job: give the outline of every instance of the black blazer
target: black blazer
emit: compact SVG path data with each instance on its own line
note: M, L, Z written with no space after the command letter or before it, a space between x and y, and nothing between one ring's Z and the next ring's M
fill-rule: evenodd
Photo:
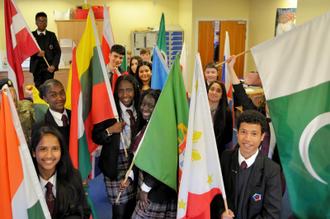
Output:
M225 129L224 129L222 134L219 134L219 132L220 126L223 124L218 123L214 123L213 128L214 126L214 132L216 140L217 148L219 157L220 159L221 155L225 149L225 145L230 142L232 141L233 131L233 119L232 114L230 110L226 110L225 125Z
M151 202L156 203L160 203L169 202L174 199L177 199L177 192L165 184L155 178L149 174L145 172L143 172L144 180L144 182L147 186L153 188L149 191L148 196L148 198Z
M102 173L107 177L113 180L116 180L117 174L117 165L119 152L120 142L120 134L118 133L114 133L110 136L108 137L105 132L106 128L107 128L115 124L118 121L115 119L109 119L94 125L92 132L92 138L93 142L99 145L103 145L102 150L100 156L98 165Z
M242 219L255 218L276 218L280 219L282 214L282 196L280 174L280 166L274 162L262 153L260 150L254 163L251 167L251 172L246 187L242 209ZM227 197L228 207L230 209L237 215L237 211L238 203L237 196L238 179L237 175L239 166L238 161L238 149L234 149L232 150L226 150L221 157L221 165L225 189ZM211 208L212 218L220 218L222 213L225 212L223 200L221 195L217 195L211 203ZM252 196L257 193L257 194L261 194L261 201L255 201Z
M45 34L46 40L46 47L44 51L45 51L45 56L50 66L52 65L55 67L55 71L59 70L58 69L58 66L60 62L61 53L61 49L58 42L56 35L53 32L46 30L46 36ZM37 56L37 54L35 54L31 56L30 61L30 71L31 73L35 73L37 69L37 65L40 57ZM38 43L39 43L37 39L38 39L37 30L32 32L33 35Z
M45 115L41 117L38 121L33 124L32 128L32 132L31 136L33 136L35 132L41 128L42 127L46 126L50 126L55 128L62 134L67 145L69 148L70 130L70 126L71 122L69 122L69 125L65 127L59 127L55 121L52 115L48 109L45 114ZM71 121L71 110L66 109L68 116L68 120Z
M78 191L81 192L84 198L83 203L78 203L82 205L83 215L83 217L80 216L80 213L78 209L74 209L73 212L61 212L57 206L59 206L59 203L61 199L61 195L58 191L56 194L56 197L54 210L53 217L51 218L58 219L81 219L81 218L85 219L89 219L89 218L91 214L91 210L86 198L85 193L83 188L82 188ZM81 187L83 187L82 185L82 181L81 176L79 171L75 169L74 174L81 184ZM59 186L57 183L57 187ZM68 205L68 209L69 211L69 207Z
M235 102L234 100L235 105L242 105L243 109L243 111L248 110L256 110L263 114L264 115L266 115L265 109L258 108L258 107L254 105L253 101L250 99L246 93L245 89L244 89L242 84L241 83L239 84L233 85L234 90L234 94Z

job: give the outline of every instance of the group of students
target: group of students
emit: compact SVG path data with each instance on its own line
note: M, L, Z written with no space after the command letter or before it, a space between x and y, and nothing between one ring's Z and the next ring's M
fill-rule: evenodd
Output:
M135 166L131 172L127 181L123 181L144 133L161 92L150 88L152 64L148 62L143 62L138 58L131 57L129 73L121 75L114 84L114 97L120 120L110 119L94 125L92 132L92 139L96 144L103 145L98 165L103 174L108 199L112 206L112 212L113 218L176 218L177 202L177 193L169 187ZM225 151L225 145L232 140L233 123L231 110L228 106L226 90L224 84L217 80L217 69L214 64L207 64L205 73L209 102L216 140L227 196L229 211L225 212L222 195L216 195L211 204L211 218L252 218L256 217L265 218L280 218L282 213L280 167L265 155L259 151L267 129L267 123L264 115L268 113L267 107L264 111L253 105L252 101L248 98L233 69L236 57L232 56L227 60L230 73L235 92L239 98L245 112L238 118L237 129L238 144L234 150ZM74 169L68 152L71 112L64 108L66 100L65 90L61 82L55 79L50 79L40 86L40 97L49 104L49 108L44 116L34 123L32 130L31 152L41 184L48 199L49 191L45 186L49 183L53 184L52 191L52 199L56 204L49 208L54 218L62 218L70 216L75 216L79 218L88 218L91 212L86 200L83 183L79 171ZM110 61L108 68L109 81L112 80L113 70L119 69L126 49L120 45L115 45L111 48ZM144 76L150 72L149 82ZM122 193L118 202L116 200L120 192ZM121 132L123 136L123 142L120 138ZM128 152L127 158L124 149Z
M129 74L135 77L139 84L139 89L143 91L147 90L151 88L152 65L150 61L150 51L146 49L148 55L143 55L146 53L142 53L141 57L139 56L134 56L130 58L130 62L127 71L126 71L120 67L124 58L125 54L125 47L118 44L116 44L111 47L111 51L109 56L111 60L107 66L108 75L110 82L114 89L115 83L113 79L113 75L115 74L119 75L115 71L117 70L121 74ZM142 56L144 59L143 61Z

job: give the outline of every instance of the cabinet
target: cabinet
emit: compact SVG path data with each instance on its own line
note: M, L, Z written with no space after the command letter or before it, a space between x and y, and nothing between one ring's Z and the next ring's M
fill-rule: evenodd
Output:
M56 20L58 32L58 38L61 49L72 49L72 44L68 45L65 41L69 43L71 39L71 42L78 46L81 38L84 32L86 25L86 20ZM103 30L103 20L96 20L96 25L100 42L101 42Z
M157 44L158 34L158 27L154 27L156 28L154 30L140 29L136 30L136 29L131 30L131 35L132 53L135 57L140 55L140 49L147 47L152 53L153 51L154 44ZM180 51L182 50L183 42L183 29L178 25L166 25L165 30L166 28L166 36L167 54L168 66L172 65L175 59L176 54Z

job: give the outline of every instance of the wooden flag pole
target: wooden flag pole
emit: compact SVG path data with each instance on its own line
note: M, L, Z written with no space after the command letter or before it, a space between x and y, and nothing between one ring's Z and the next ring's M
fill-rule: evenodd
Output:
M238 57L247 53L251 51L249 50L247 50L243 52L238 54L238 55L235 56ZM220 63L215 65L217 67L221 66L227 62L228 61L224 61Z
M49 69L50 66L46 58L45 57L44 55L43 57Z
M224 202L226 213L229 214L228 209L227 199L224 199Z
M126 158L127 157L128 157L127 151L125 147L124 140L122 132L120 132L120 134L123 146ZM117 122L119 122L119 118L117 116Z
M133 160L125 176L124 183L125 184L127 182L128 176L130 172L131 171L134 164L134 160ZM119 200L119 198L120 198L122 193L120 191L117 197L116 202L116 204Z

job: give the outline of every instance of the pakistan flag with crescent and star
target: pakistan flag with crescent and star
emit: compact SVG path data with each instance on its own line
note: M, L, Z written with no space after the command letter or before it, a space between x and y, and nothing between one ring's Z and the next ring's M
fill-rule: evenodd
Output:
M330 60L330 30L328 26L330 22L330 12L299 26L295 29L272 39L251 49L255 61L261 78L275 132L277 144L289 191L292 210L296 218L330 218L330 140Z

